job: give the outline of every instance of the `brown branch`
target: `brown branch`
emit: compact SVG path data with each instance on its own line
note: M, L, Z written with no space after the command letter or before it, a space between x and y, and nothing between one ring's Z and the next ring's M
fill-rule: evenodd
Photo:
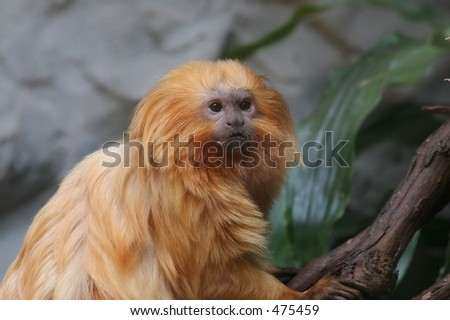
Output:
M391 292L396 283L397 277L396 266L402 254L416 231L420 229L450 201L450 121L447 121L419 147L406 176L371 226L356 236L327 254L317 258L299 272L287 285L292 288L303 292L324 275L330 273L344 279L354 280L368 287L367 298L374 298L381 297Z
M418 300L425 300L438 299L442 300L446 299L450 299L450 274L448 274L448 275L438 281L429 288L425 290L420 294L413 298L413 299Z
M427 112L443 114L449 115L450 113L450 107L448 106L443 106L437 105L435 106L426 106L422 107L422 110Z

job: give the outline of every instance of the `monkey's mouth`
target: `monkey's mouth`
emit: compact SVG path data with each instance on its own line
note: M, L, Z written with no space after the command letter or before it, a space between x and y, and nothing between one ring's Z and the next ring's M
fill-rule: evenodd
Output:
M234 133L230 134L228 138L227 139L228 143L230 141L239 141L243 142L249 140L249 137L243 133L239 132Z
M241 147L244 143L248 142L252 139L251 135L247 134L244 132L238 131L240 132L234 132L225 137L222 141L222 144L226 146L227 148L232 147L232 148Z
M215 137L215 140L221 145L223 149L221 150L226 150L228 151L232 149L238 149L242 147L245 147L246 144L252 140L252 135L250 131L248 132L244 130L237 130L233 131L229 130L231 131L221 135Z

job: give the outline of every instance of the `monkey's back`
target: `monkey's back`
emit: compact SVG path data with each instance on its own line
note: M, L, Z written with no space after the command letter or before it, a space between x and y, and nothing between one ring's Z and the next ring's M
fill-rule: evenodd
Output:
M120 166L110 167L104 166L104 162L109 160L101 150L88 156L73 169L62 182L57 191L38 213L30 226L19 254L6 273L0 291L0 299L91 299L95 298L118 299L153 298L171 298L170 292L158 276L158 267L154 258L154 254L144 242L150 240L139 238L134 223L144 223L140 228L146 228L146 222L140 220L137 213L131 218L129 210L124 210L124 192L140 192L136 190L125 190L124 185L136 186L135 178L127 169ZM132 277L128 271L133 268ZM117 151L122 152L122 147Z

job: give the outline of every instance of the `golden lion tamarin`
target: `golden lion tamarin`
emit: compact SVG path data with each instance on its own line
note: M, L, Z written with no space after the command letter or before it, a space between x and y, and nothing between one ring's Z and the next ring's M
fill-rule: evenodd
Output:
M266 85L265 80L237 61L191 62L169 72L137 106L126 139L116 147L115 157L111 156L111 148L100 150L86 157L63 181L57 192L39 212L30 227L18 256L9 269L3 281L0 297L4 299L284 299L357 298L359 293L356 288L328 276L303 294L289 289L267 272L266 251L267 213L286 173L288 164L295 160L295 136L292 122L286 104L280 94Z

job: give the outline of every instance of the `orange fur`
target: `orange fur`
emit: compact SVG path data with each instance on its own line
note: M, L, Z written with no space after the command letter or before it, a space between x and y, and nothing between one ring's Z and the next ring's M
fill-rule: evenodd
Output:
M264 79L239 63L231 61L188 63L168 73L138 105L130 126L130 146L121 145L120 150L123 157L125 150L130 152L130 166L104 167L101 163L109 160L101 150L86 157L63 181L57 192L40 211L32 223L19 254L5 276L0 295L4 299L257 299L310 298L314 296L291 291L266 271L266 234L268 226L265 217L286 173L285 161L292 158L295 147L283 154L275 154L272 158L278 165L274 168L261 164L253 168L212 168L187 166L183 168L174 164L177 159L170 152L168 166L157 168L148 165L148 141L154 142L154 160L161 160L167 148L163 142L172 142L177 134L182 142L196 140L205 142L211 139L211 125L200 112L211 90L241 88L251 91L256 107L256 113L252 123L254 140L262 142L265 134L270 133L273 140L279 143L287 141L296 142L291 119L284 101L278 93L265 84ZM197 150L191 155L181 148L179 159L185 160L189 157L199 160L203 155ZM140 150L132 142L144 144L145 166L141 166ZM263 150L258 148L261 158Z

